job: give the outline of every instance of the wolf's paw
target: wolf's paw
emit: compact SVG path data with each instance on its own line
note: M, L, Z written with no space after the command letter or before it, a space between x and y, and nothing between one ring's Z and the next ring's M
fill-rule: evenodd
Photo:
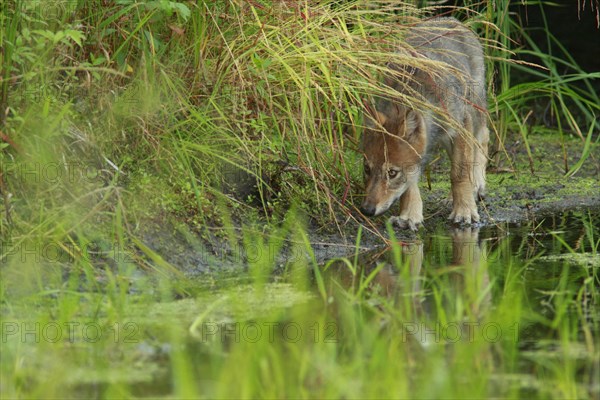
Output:
M469 224L479 222L480 219L477 210L475 206L471 207L465 206L455 206L449 217L452 222L459 224Z
M400 216L393 216L389 218L389 222L392 226L396 226L401 229L409 229L413 231L417 231L422 224L423 220L422 216L415 218L407 218Z

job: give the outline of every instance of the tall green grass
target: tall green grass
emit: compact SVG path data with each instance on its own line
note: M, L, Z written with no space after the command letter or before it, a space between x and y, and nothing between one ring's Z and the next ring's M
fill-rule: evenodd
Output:
M499 161L504 141L514 132L519 132L531 159L529 131L537 129L541 123L531 122L534 106L539 103L546 104L556 122L548 128L560 133L562 140L568 135L577 135L582 142L582 154L580 159L583 163L590 155L585 144L591 137L591 131L598 131L599 96L593 84L600 76L597 71L584 71L576 62L565 47L554 37L548 24L544 10L548 7L561 7L561 5L546 1L526 1L521 4L512 6L507 2L498 2L491 5L487 2L483 2L485 18L494 24L498 29L486 28L486 37L500 44L501 48L490 46L489 54L493 64L490 69L490 82L497 82L495 89L494 106L490 109L498 135L495 161ZM539 10L543 20L543 27L529 27L520 10ZM541 46L532 39L532 34L535 30L544 32L547 38L545 46L548 52L543 51ZM577 168L567 163L566 151L563 146L564 174L574 174ZM574 11L571 4L568 11Z
M301 256L274 283L255 271L230 283L225 278L215 284L201 279L192 283L204 290L177 298L173 278L161 279L157 286L147 277L135 277L123 271L101 291L78 287L83 280L73 272L65 287L17 296L18 287L3 285L3 397L59 397L69 395L85 397L116 398L159 395L194 398L337 397L384 397L413 398L427 397L594 398L597 393L595 371L597 356L598 266L593 267L587 262L596 259L600 243L593 216L581 214L576 222L560 217L537 231L539 239L525 231L503 236L485 234L483 242L477 230L438 231L428 242L401 243L390 228L391 243L386 252L370 255L372 259L344 259L323 269ZM312 251L302 238L306 232L296 223L285 234L303 253ZM61 340L53 343L54 332L46 327L63 326ZM78 322L67 341L66 324ZM118 280L129 277L132 294ZM550 255L539 256L540 239ZM249 254L256 244L247 242L244 246ZM527 248L538 246L537 254L528 254ZM98 341L91 327L104 333ZM322 277L321 289L312 282Z
M590 144L597 129L598 96L590 82L598 73L582 71L553 37L548 34L549 47L557 51L545 55L533 41L509 2L466 2L463 8L426 7L418 9L410 3L378 2L376 7L365 2L310 2L303 5L244 3L225 1L199 3L118 1L108 7L102 2L5 2L3 6L2 105L4 122L2 151L4 196L28 197L9 172L27 158L37 160L32 143L39 134L48 136L55 147L49 155L100 169L113 185L127 184L131 188L162 187L152 195L146 189L141 196L152 200L139 208L157 207L193 220L199 227L219 221L216 198L247 211L247 203L260 204L264 217L278 219L294 198L300 201L305 212L319 221L340 221L340 216L349 216L360 192L361 168L359 145L363 110L375 94L393 94L380 83L387 62L416 63L403 50L402 35L418 19L437 14L455 15L480 32L489 56L490 123L497 131L496 162L500 162L503 146L510 132L518 132L529 148L530 104L548 99L559 132L571 131L582 139L582 156L579 164L564 166L573 175L590 154ZM222 197L222 181L240 181L245 176L257 186L249 198ZM527 83L513 84L515 71L530 78ZM83 151L64 154L75 142ZM527 2L527 7L543 7L545 3ZM44 125L40 130L32 122L35 116ZM526 57L537 65L521 62ZM55 119L46 124L45 114Z

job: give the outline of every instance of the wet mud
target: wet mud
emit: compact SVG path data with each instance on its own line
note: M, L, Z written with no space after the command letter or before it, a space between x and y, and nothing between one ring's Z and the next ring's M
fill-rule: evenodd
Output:
M600 208L600 161L596 155L599 146L595 144L590 156L576 173L567 177L564 172L577 163L581 155L582 142L579 138L539 135L529 141L531 158L524 143L518 140L507 144L498 162L491 161L488 169L486 198L479 205L481 221L472 228L481 229L508 224L518 225L553 217L568 212ZM260 254L242 246L230 245L217 227L209 231L208 237L200 237L192 232L183 222L167 217L145 223L141 229L140 236L143 242L172 265L190 276L213 272L234 272L245 268L253 258L267 256L276 270L303 257L322 263L333 258L346 257L387 245L389 237L385 222L398 211L396 204L385 215L372 219L367 219L357 214L350 218L340 213L338 227L322 226L316 220L308 223L308 233L312 254L298 253L298 247L290 240L279 250ZM448 161L444 154L440 155L429 167L428 173L422 177L420 186L424 204L425 223L417 233L406 230L394 229L397 240L409 241L422 240L441 229L449 231L459 228L446 220L452 209L447 197L450 190ZM357 236L360 230L361 237L357 247Z

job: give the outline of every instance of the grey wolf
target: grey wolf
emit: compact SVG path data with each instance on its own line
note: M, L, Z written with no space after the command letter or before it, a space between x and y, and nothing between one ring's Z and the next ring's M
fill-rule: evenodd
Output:
M396 200L400 200L400 214L389 221L400 227L416 230L423 221L423 208L418 183L421 171L435 148L440 145L446 150L451 161L450 179L451 183L452 212L449 217L454 223L471 224L480 220L475 200L484 197L489 132L487 126L487 93L485 81L485 67L483 49L476 35L454 18L439 18L415 24L404 40L414 61L405 65L388 62L388 73L383 81L397 96L384 95L376 99L374 108L367 116L363 135L364 169L366 195L361 207L362 213L368 216L377 216L387 211Z

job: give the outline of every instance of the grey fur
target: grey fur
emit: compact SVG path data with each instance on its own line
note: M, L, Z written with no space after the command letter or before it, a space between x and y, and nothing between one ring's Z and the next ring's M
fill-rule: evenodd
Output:
M450 218L457 223L468 223L480 221L474 198L482 198L484 194L489 134L487 127L487 93L485 79L485 66L483 49L476 35L454 18L439 18L418 23L408 31L399 59L403 60L402 65L387 63L391 72L385 78L384 83L396 91L397 95L377 98L373 118L368 118L363 140L366 164L373 173L369 174L366 197L361 208L366 215L378 215L386 211L394 201L401 198L401 212L399 217L393 217L392 221L400 226L415 229L423 221L421 200L417 184L421 168L416 166L426 162L434 147L440 144L448 151L452 164L450 175L452 184L453 208ZM404 170L404 180L395 177L403 175L388 172L395 169ZM383 124L387 134L393 135L388 137L380 131ZM413 149L407 154L407 148Z
M455 132L446 125L450 118L460 125L466 113L470 114L473 122L473 131L478 140L478 134L486 126L487 100L484 55L482 47L477 36L453 17L433 19L419 23L409 30L405 42L410 46L418 64L420 58L444 63L453 68L453 72L441 71L436 74L406 65L400 66L391 63L387 66L398 71L401 78L393 77L386 77L385 81L387 85L404 94L416 96L422 101L446 111L444 114L434 114L428 109L418 110L424 115L429 138L426 154L423 161L427 161L433 147L441 142L447 150L449 143ZM397 99L379 98L376 105L377 110L387 115L392 115Z

